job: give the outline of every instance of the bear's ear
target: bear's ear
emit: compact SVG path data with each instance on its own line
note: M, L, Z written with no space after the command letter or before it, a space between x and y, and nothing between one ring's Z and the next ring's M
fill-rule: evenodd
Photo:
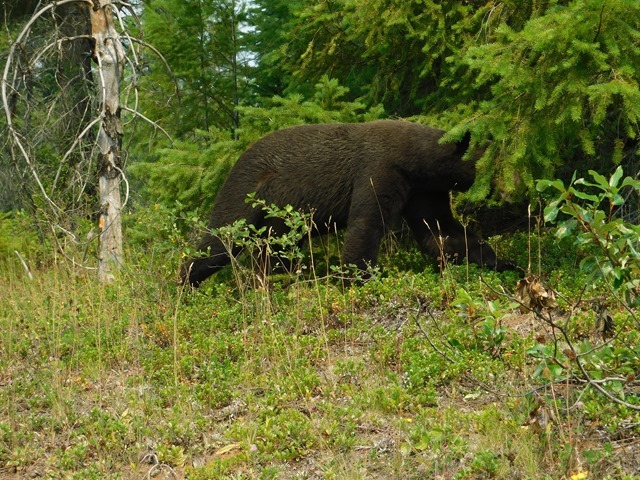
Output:
M456 143L456 153L460 155L464 155L470 146L471 134L468 130L460 141Z

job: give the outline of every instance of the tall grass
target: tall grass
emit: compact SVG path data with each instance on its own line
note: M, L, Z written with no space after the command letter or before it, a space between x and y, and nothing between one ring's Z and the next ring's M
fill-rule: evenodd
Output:
M334 254L316 250L304 273L256 278L250 259L236 263L194 292L185 292L174 283L178 260L169 260L168 246L159 251L147 246L141 255L131 250L128 266L111 286L97 283L92 272L78 269L63 258L40 252L23 253L32 280L16 255L5 255L0 265L0 478L142 478L156 474L194 479L233 478L559 478L576 470L576 457L586 465L585 449L598 443L584 431L597 413L536 405L539 395L531 379L536 365L525 353L540 333L527 316L514 313L508 300L495 295L500 287L513 288L518 276L484 272L473 266L450 267L441 274L428 267L417 253L393 247L394 259L381 258L381 270L368 283L348 287L326 273ZM611 478L622 478L633 467L612 453L588 458ZM538 431L530 421L551 410L555 418L548 428ZM528 237L515 242L514 251L526 256ZM617 465L619 475L603 467L605 461ZM569 278L565 288L571 291L577 281ZM562 266L556 278L567 278Z

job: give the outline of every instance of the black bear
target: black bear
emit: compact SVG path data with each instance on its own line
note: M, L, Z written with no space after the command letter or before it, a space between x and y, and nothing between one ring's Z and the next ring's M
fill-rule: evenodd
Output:
M459 261L466 256L469 261L501 270L511 268L513 264L498 259L492 249L473 234L465 234L463 227L453 216L450 205L450 190L464 191L472 185L475 175L474 160L461 160L468 147L469 138L459 143L438 143L445 131L405 121L385 120L358 124L320 124L296 126L271 133L255 143L241 155L219 192L212 211L209 228L214 229L243 219L259 228L263 226L281 228L273 219L266 218L263 210L246 202L247 195L255 191L257 198L280 207L290 205L295 208L313 212L314 223L319 227L346 228L341 258L345 265L353 264L362 269L375 262L383 234L404 219L408 224L422 251L436 255L445 254ZM228 251L216 236L207 233L197 248L208 256L187 260L181 267L181 280L195 287L231 261ZM439 237L446 238L444 246L440 245Z

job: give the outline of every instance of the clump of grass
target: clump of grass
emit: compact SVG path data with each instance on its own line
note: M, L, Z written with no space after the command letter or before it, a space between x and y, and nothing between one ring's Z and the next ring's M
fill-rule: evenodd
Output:
M201 290L187 294L172 282L177 259L169 266L146 245L141 258L135 250L128 255L132 264L113 285L98 285L90 275L60 260L40 255L31 280L16 256L0 261L8 275L0 275L0 368L0 472L19 477L80 478L140 478L160 472L193 478L373 478L557 478L588 470L618 478L632 471L633 461L621 458L614 445L637 434L637 414L621 407L604 406L597 392L583 391L578 409L566 402L580 392L569 382L536 375L540 359L526 353L540 341L535 314L520 314L508 292L514 291L518 276L483 271L473 266L450 266L442 273L426 265L415 251L405 252L403 262L414 266L404 271L387 258L366 284L348 286L313 269L327 260L316 257L304 272L257 282L250 261L210 280ZM577 327L568 330L571 339L589 334L590 312L582 309ZM609 361L627 365L629 359L613 348L604 356L586 359L607 366ZM607 418L608 451L592 430L596 418ZM561 258L547 279L569 278ZM511 248L527 250L528 238L515 236ZM25 254L27 265L36 265L35 259ZM573 292L570 282L560 287Z

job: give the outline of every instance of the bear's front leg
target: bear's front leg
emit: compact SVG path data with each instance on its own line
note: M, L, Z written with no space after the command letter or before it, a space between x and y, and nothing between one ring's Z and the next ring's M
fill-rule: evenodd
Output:
M456 220L451 209L449 192L421 192L412 196L409 200L403 214L413 233L422 251L438 258L441 268L446 262L461 263L466 258L469 262L488 267L498 271L517 269L514 264L506 260L499 259L489 244L470 231L465 231L464 227Z
M392 226L398 224L410 189L401 175L388 172L382 177L373 177L363 180L361 184L354 188L348 217L342 256L343 265L354 265L360 270L364 271L376 262L382 237Z

